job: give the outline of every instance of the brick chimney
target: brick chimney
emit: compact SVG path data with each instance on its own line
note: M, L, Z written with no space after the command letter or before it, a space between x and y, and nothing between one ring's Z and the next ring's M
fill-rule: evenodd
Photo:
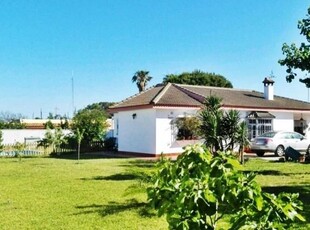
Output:
M273 100L274 98L274 89L273 87L274 81L269 78L266 77L263 82L264 86L264 98L268 100Z

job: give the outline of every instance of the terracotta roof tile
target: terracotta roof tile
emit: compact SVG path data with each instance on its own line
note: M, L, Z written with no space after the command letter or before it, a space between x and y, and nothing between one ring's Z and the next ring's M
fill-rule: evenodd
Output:
M274 100L268 100L264 98L264 94L260 92L247 90L242 90L227 88L212 87L200 86L196 86L178 85L187 90L195 93L205 97L212 95L215 95L223 99L223 106L234 107L262 108L271 109L309 110L310 110L310 103L305 102L288 98L278 96L274 96Z
M156 86L141 93L133 96L109 108L112 113L123 108L131 109L131 107L156 106L169 106L200 107L207 96L214 95L223 99L222 103L224 107L257 109L270 109L299 110L310 111L310 103L283 97L274 96L274 100L268 100L264 98L264 94L256 91L214 87L204 86L196 86L176 84L170 84L170 83L164 86Z
M152 100L157 96L164 87L165 86L160 86L156 87L150 88L140 93L126 99L110 107L111 111L112 110L115 108L127 107L136 106L147 105L151 104Z

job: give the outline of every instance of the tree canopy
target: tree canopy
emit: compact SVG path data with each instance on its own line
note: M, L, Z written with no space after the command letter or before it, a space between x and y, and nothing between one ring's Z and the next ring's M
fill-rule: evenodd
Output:
M78 112L73 118L72 129L75 134L79 131L84 130L83 137L83 141L87 143L89 143L93 141L100 141L104 138L108 125L106 122L106 112L101 109L96 108L92 109L88 109L86 108L79 111Z
M218 87L233 88L233 87L232 83L223 76L218 74L205 72L198 70L196 70L192 72L184 72L180 74L169 74L164 77L163 82L164 83L176 83L181 84L196 85L213 86Z
M308 13L305 19L298 21L298 27L301 35L305 36L307 43L302 42L299 47L293 43L290 46L286 43L283 44L282 49L285 58L279 60L279 64L287 67L287 74L286 78L287 82L291 82L297 76L296 69L306 72L306 74L310 72L310 38L310 8L308 8ZM300 82L305 84L307 88L310 88L310 79L307 75L303 78L298 79Z
M96 103L93 103L89 105L86 106L85 109L92 110L92 109L96 109L103 110L106 114L107 117L110 117L111 116L108 111L108 108L116 103L114 102L100 102Z

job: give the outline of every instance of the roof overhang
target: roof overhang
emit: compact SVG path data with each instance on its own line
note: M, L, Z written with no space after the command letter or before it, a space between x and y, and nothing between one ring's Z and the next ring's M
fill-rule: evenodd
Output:
M249 113L246 117L246 118L253 119L258 119L256 118L265 119L272 119L276 117L272 114L268 112L264 111L253 111Z
M150 104L146 105L143 105L131 106L115 108L111 108L107 111L110 113L115 113L123 111L128 111L146 109L182 109L201 109L201 106L180 105L157 105Z

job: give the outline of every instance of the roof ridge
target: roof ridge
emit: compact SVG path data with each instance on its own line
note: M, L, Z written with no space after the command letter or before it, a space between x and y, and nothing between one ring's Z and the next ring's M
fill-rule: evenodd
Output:
M190 97L197 101L201 103L203 103L203 102L205 99L206 98L202 95L192 91L183 87L182 88L182 84L173 84L174 86L186 94ZM193 94L198 95L196 96L201 97L199 100L197 97L193 96ZM202 102L201 99L201 98L203 98Z
M139 95L143 95L142 94L147 92L156 87L156 85L151 87L150 87L143 91L135 94L129 97L124 99L110 107L111 108L116 107L122 103L123 103Z
M246 91L248 92L253 90L245 89L232 88L222 87L215 86L199 85L195 85L183 84L179 84L175 83L173 84L179 86L183 88L182 86L186 86L185 87L187 86L195 88L209 88L225 90L240 91Z
M160 91L151 101L151 103L155 104L158 103L158 102L167 91L171 86L173 84L169 83L165 85Z

